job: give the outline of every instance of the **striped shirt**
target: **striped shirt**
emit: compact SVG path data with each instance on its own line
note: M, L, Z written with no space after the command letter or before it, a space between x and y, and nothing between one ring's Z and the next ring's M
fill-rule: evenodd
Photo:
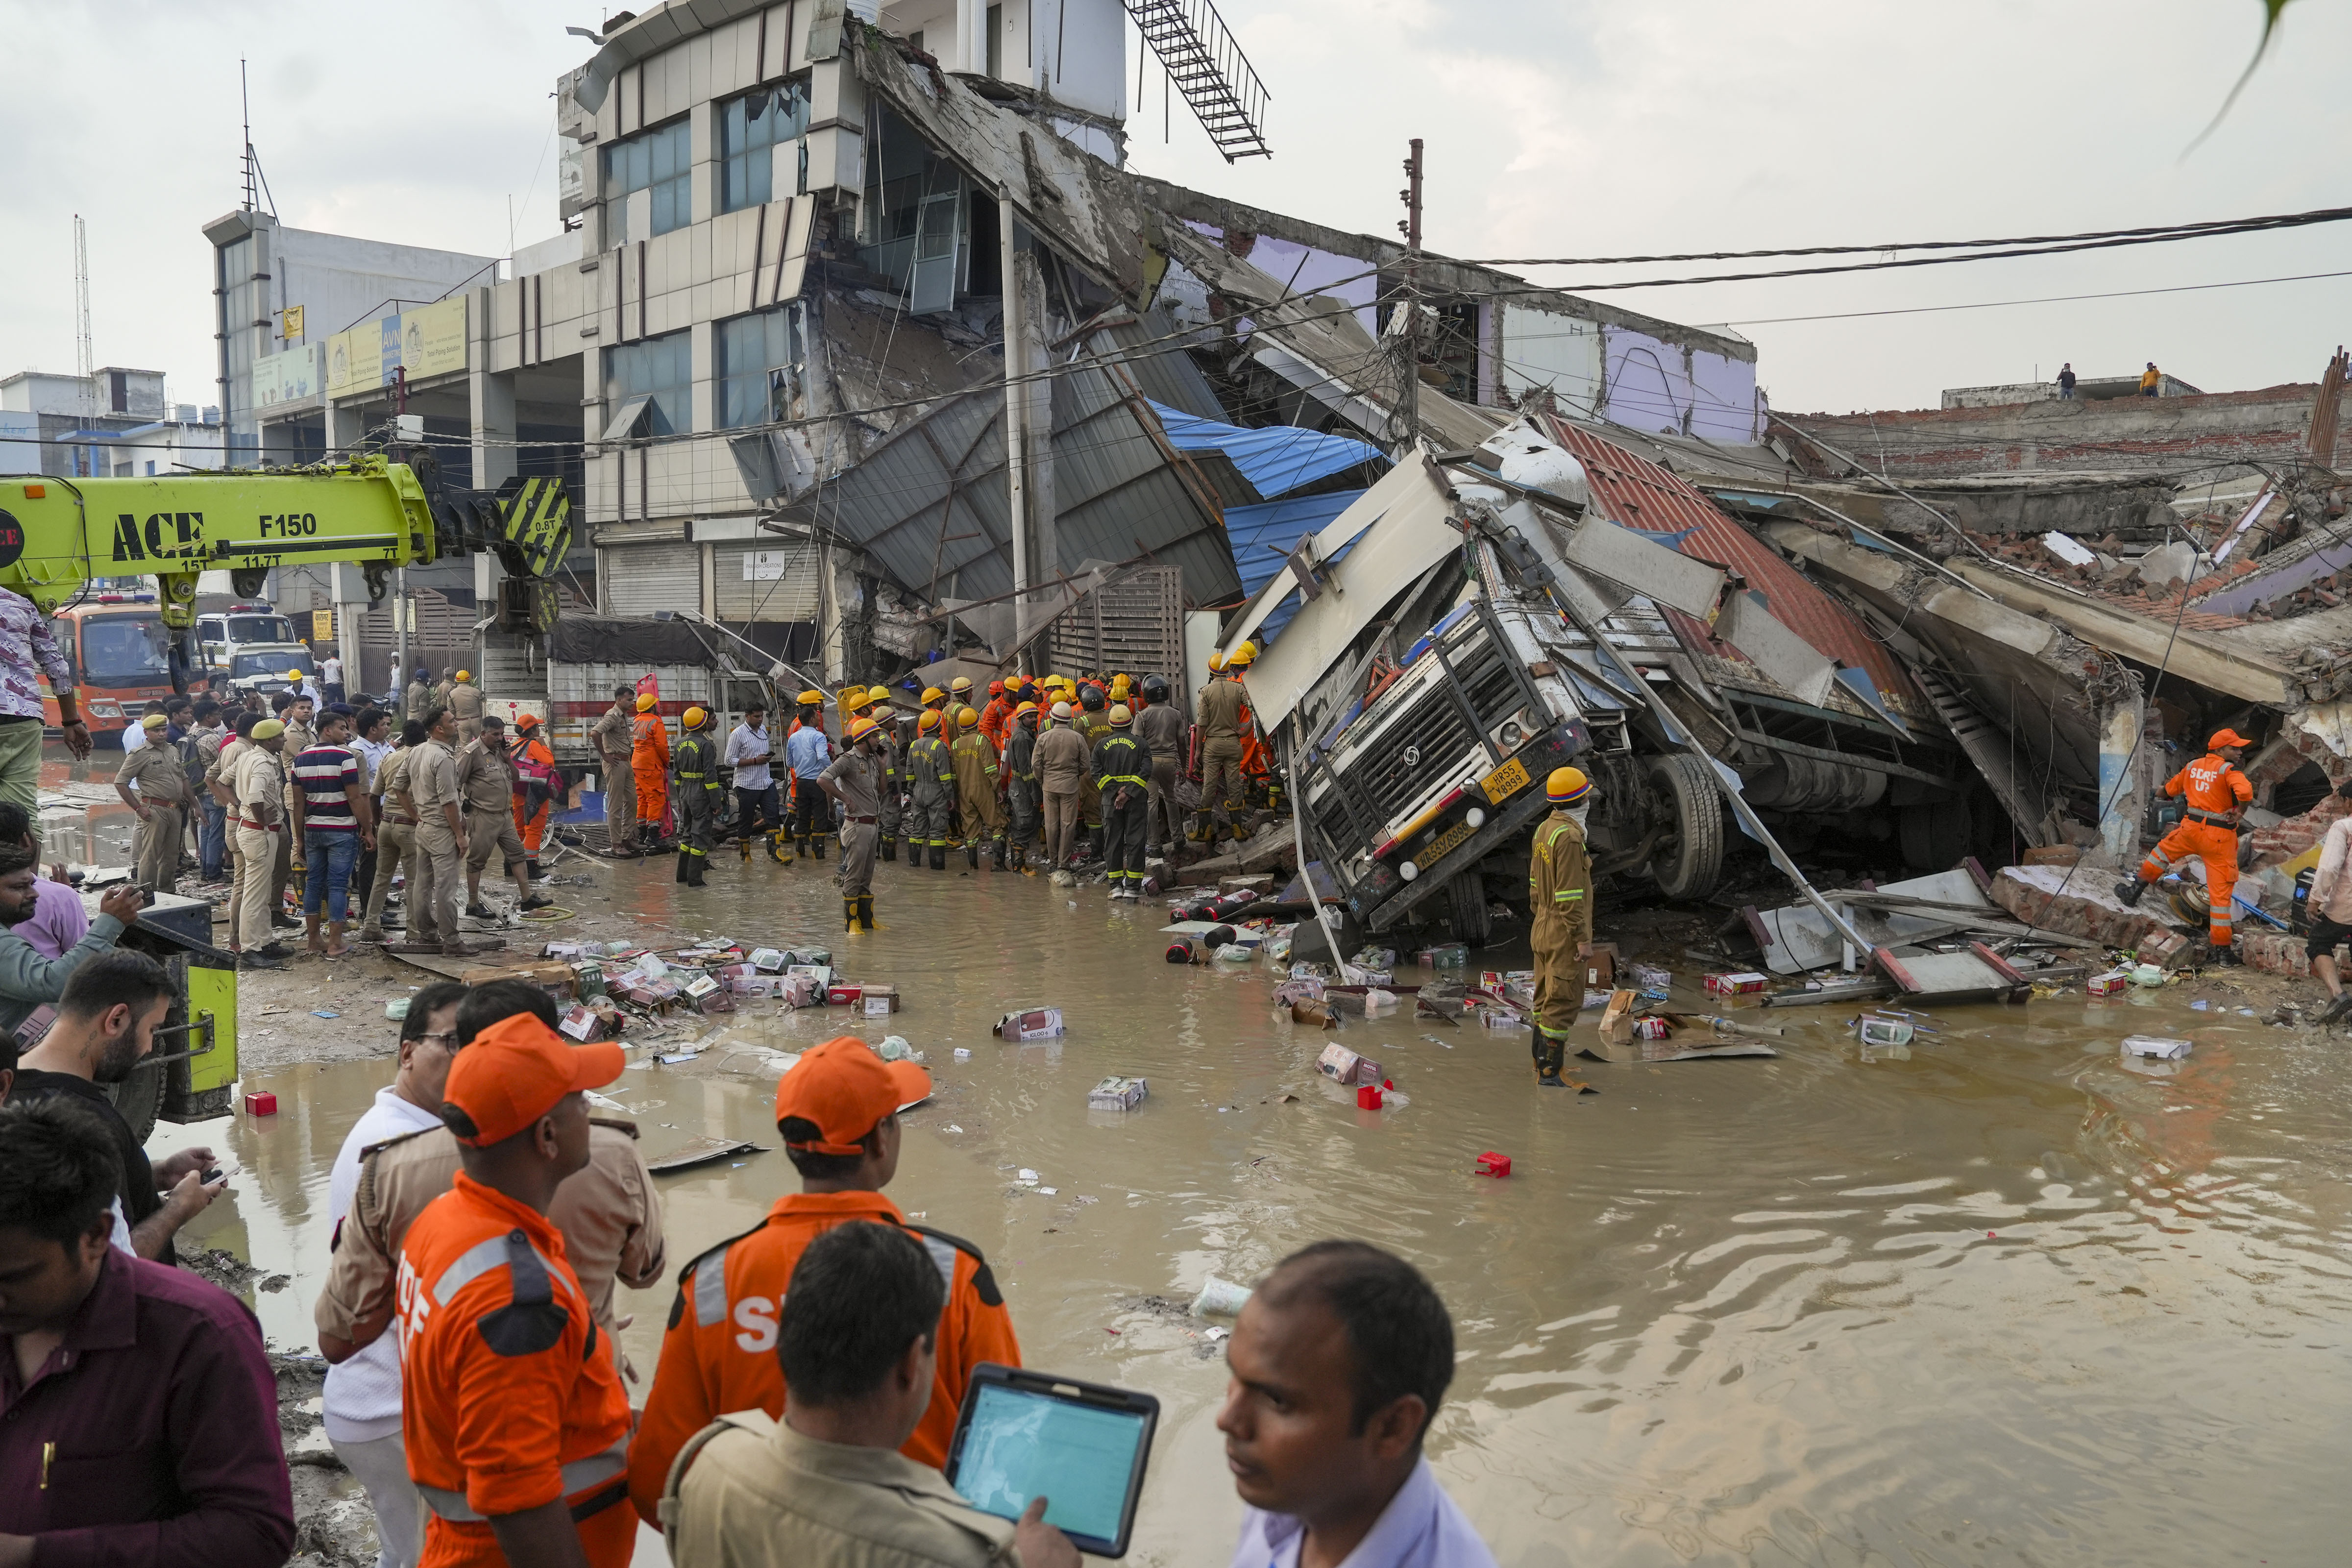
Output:
M354 811L345 793L346 785L365 786L364 768L348 747L319 743L301 752L292 765L293 786L302 791L305 833L349 833L357 830Z

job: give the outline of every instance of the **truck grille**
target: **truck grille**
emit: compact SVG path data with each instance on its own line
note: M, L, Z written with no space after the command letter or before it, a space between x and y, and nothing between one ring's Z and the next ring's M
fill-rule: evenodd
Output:
M1454 685L1441 679L1430 682L1400 718L1388 718L1379 738L1353 754L1344 767L1348 782L1361 797L1369 796L1381 816L1374 828L1384 828L1397 820L1441 778L1459 779L1464 773L1486 766L1483 732L1519 710L1523 697L1499 644L1475 617L1466 619L1443 647L1458 678L1459 689L1479 718L1481 731L1471 731L1454 698ZM1337 789L1325 792L1314 808L1315 820L1334 843L1349 844L1357 840Z

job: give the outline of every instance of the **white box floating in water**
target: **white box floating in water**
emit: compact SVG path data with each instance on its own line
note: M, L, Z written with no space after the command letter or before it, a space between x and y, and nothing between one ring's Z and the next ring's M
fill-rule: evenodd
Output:
M2189 1040L2135 1035L2122 1040L2122 1052L2128 1056L2171 1060L2183 1058L2189 1054L2192 1043Z
M1105 1077L1090 1090L1088 1102L1089 1110L1131 1110L1146 1098L1148 1091L1147 1080L1141 1077Z

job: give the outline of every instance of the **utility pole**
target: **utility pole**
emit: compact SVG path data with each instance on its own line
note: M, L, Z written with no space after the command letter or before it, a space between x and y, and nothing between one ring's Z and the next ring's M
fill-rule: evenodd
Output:
M1000 268L1003 295L1003 362L1005 383L1005 442L1008 479L1008 513L1014 588L1013 605L1017 670L1026 675L1027 595L1030 576L1026 421L1024 416L1027 390L1020 378L1026 361L1021 291L1017 279L1014 227L1016 211L1008 184L1001 185L999 196Z
M85 415L94 415L96 408L94 377L95 370L91 324L86 224L80 214L73 216L77 356L77 374L81 384L81 395Z
M1400 308L1405 311L1405 328L1400 338L1403 362L1399 405L1402 422L1402 453L1418 446L1419 427L1418 411L1420 381L1418 346L1419 327L1418 264L1422 248L1423 141L1415 137L1409 142L1410 154L1402 164L1408 183L1400 195L1406 206L1407 217L1397 226L1406 238L1405 283Z

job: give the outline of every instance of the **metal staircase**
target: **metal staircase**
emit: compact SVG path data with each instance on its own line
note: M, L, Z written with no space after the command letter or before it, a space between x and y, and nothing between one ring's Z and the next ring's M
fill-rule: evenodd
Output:
M1211 0L1124 0L1126 8L1215 145L1229 163L1246 157L1272 155L1263 132L1268 94Z

